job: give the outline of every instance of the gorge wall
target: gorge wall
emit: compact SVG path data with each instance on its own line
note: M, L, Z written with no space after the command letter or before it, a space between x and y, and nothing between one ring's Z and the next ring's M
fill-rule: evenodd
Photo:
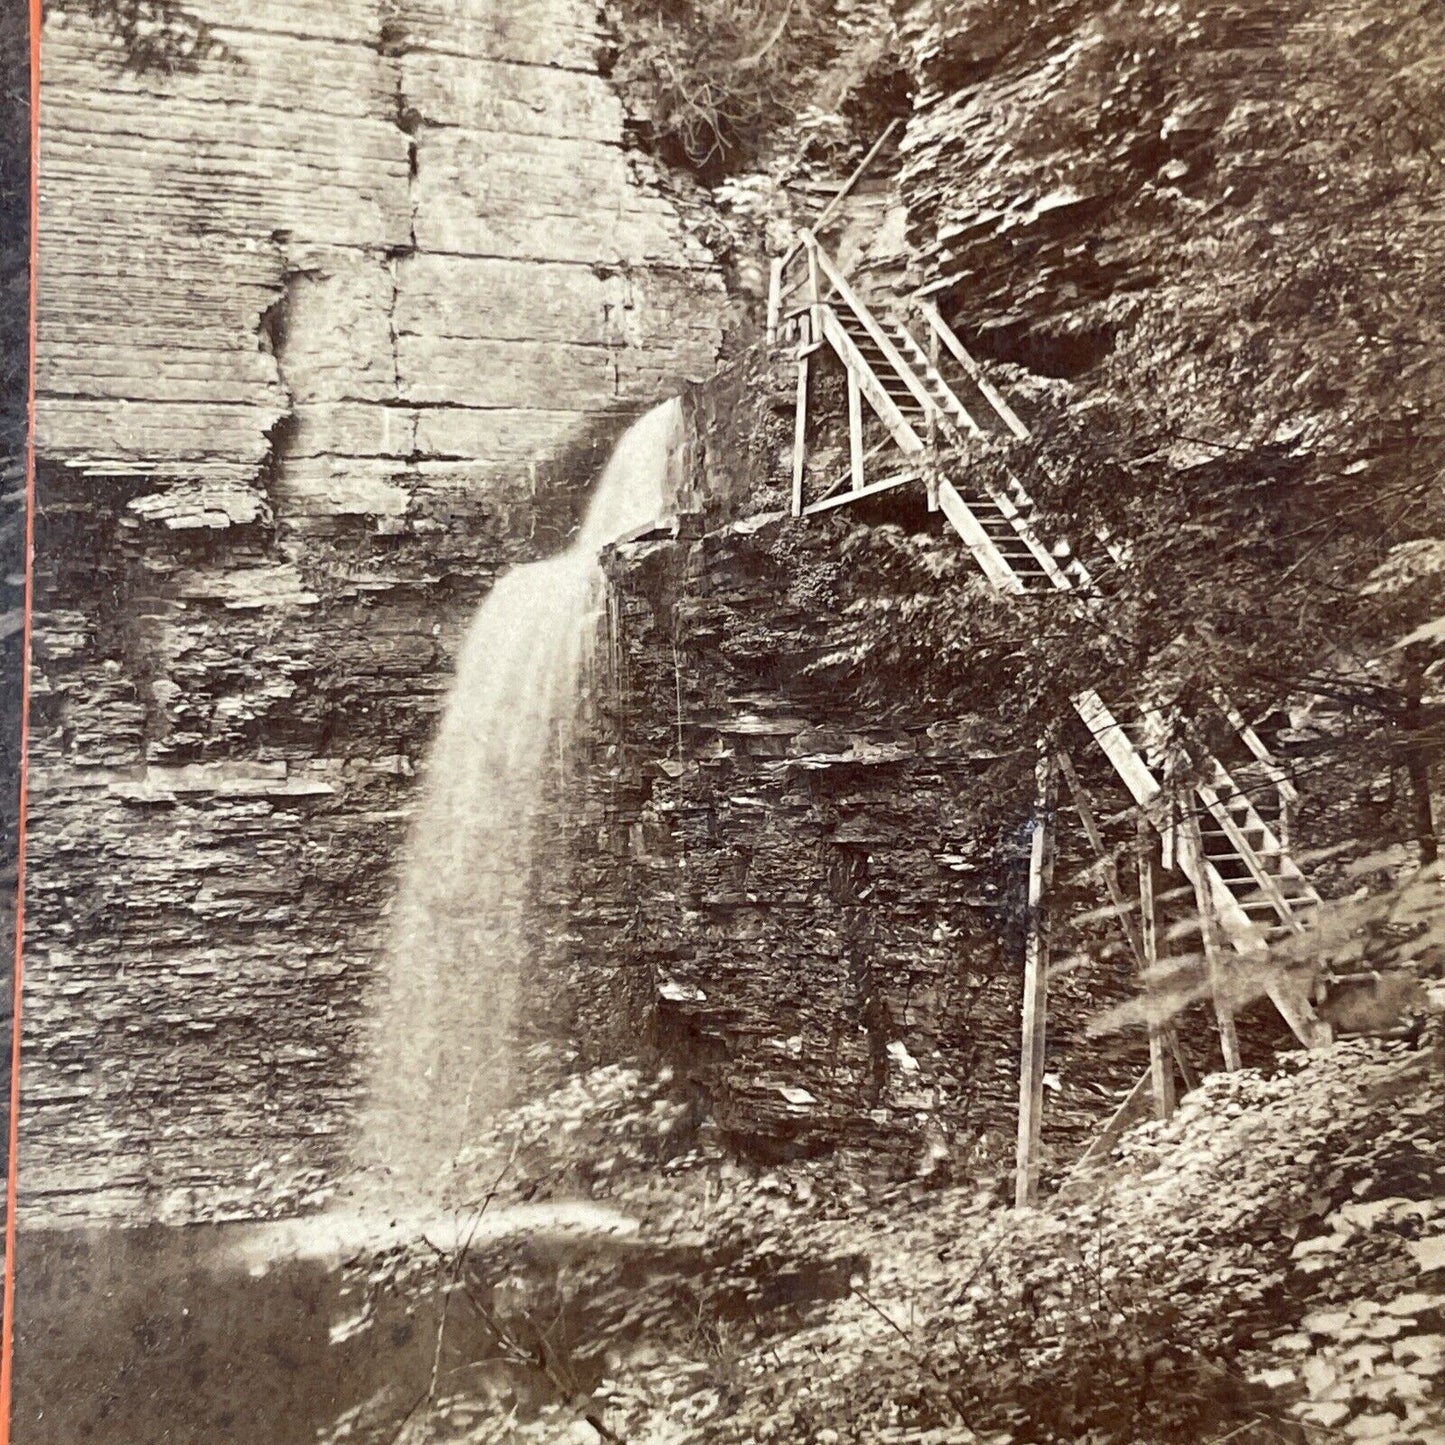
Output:
M991 1177L1010 1166L1017 1097L1024 892L1032 794L1000 779L1021 745L1028 777L1032 746L981 697L973 710L930 701L914 673L897 671L880 695L864 695L835 662L849 643L849 611L878 581L848 551L849 538L883 523L928 529L922 495L797 522L781 513L790 491L792 375L744 365L692 393L692 495L700 510L681 519L679 534L619 546L608 559L613 595L609 676L596 702L592 757L558 829L572 832L571 868L550 890L561 957L542 988L570 1011L551 1030L574 1038L590 1063L647 1051L672 1067L727 1146L761 1163L828 1153L874 1177ZM1060 928L1060 956L1087 945L1094 961L1062 970L1054 986L1046 1143L1055 1164L1071 1160L1147 1064L1147 1047L1132 1033L1090 1037L1087 1025L1105 1001L1129 994L1131 966L1106 924L1090 937ZM1097 905L1080 828L1060 826L1060 919Z
M841 688L828 664L847 591L838 546L846 528L774 517L691 540L647 544L617 557L617 688L599 744L588 832L602 847L577 850L582 871L569 896L594 901L570 916L587 969L567 990L591 1001L578 1033L628 999L626 1033L654 1047L706 1101L705 1110L731 1148L763 1161L842 1151L866 1171L901 1179L946 1168L974 1179L1003 1173L1012 1155L1018 1081L1023 895L1029 840L1029 796L991 797L990 771L999 759L999 728L986 714L911 708L902 677L894 704L868 702ZM1047 1142L1053 1162L1067 1164L1147 1064L1147 1051L1134 1035L1088 1036L1088 1025L1103 1001L1127 995L1130 964L1106 946L1089 966L1063 970L1053 989ZM1087 865L1077 827L1063 826L1061 876L1069 880ZM1002 838L980 831L981 797L1006 821Z
M183 58L168 69L135 65L135 38L112 34L76 6L50 6L43 106L40 476L22 1180L29 1218L183 1219L275 1212L319 1196L345 1158L368 1000L414 782L466 618L501 568L554 549L575 523L579 498L626 418L714 365L725 298L713 267L625 142L622 109L598 66L604 38L586 0L189 0L164 42Z
M556 825L571 834L570 872L554 865L545 893L560 954L539 992L564 1003L549 1032L573 1039L588 1063L647 1053L671 1066L721 1143L758 1163L833 1154L846 1170L896 1183L920 1176L1006 1182L1012 1166L1017 1105L1026 871L1032 828L1035 746L1025 718L983 687L964 697L937 688L897 578L882 571L881 534L935 536L959 569L923 580L918 606L969 585L967 555L917 487L800 521L789 517L793 380L789 366L743 361L690 394L692 513L681 516L676 536L647 537L612 550L609 674L594 703L593 754ZM1044 1130L1046 1177L1056 1183L1148 1066L1142 1030L1093 1030L1101 1010L1134 995L1134 972L1083 826L1065 789L1056 820L1058 855L1048 921L1053 947ZM1101 751L1071 732L1065 739L1106 839L1131 883L1135 813ZM1288 1035L1266 1002L1241 1013L1241 1041L1249 1062L1265 1065ZM1182 1016L1181 1045L1199 1074L1217 1067L1218 1043L1209 1009L1198 1003ZM903 641L857 662L861 616L872 614ZM820 395L819 448L837 430ZM1021 606L1013 610L1021 630L1046 624ZM524 1012L540 1020L547 1008L539 996Z

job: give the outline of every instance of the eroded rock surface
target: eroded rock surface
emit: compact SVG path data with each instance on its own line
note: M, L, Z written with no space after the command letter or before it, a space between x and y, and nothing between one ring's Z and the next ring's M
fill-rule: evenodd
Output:
M120 45L83 17L52 15L45 38L40 517L24 1132L24 1188L31 1216L188 1217L282 1209L322 1187L344 1156L365 1012L413 787L465 618L503 566L553 549L574 525L578 498L627 416L713 366L723 299L713 266L623 142L623 112L599 68L595 9L575 0L201 0L189 7L222 48L171 74L127 68Z

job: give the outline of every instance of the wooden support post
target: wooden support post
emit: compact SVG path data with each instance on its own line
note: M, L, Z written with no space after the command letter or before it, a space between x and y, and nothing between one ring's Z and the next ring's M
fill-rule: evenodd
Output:
M1125 895L1120 877L1112 855L1107 849L1090 800L1067 753L1061 750L1056 756L1059 768L1069 786L1075 806L1086 834L1099 859L1112 905L1141 976L1146 974L1150 965L1143 934ZM1177 1067L1186 1089L1197 1088L1198 1080L1179 1046L1176 1029L1171 1027L1160 1030L1162 1040ZM1140 814L1140 837L1148 833L1152 857L1157 844L1147 817ZM1151 1071L1144 1079L1151 1082L1154 1076L1153 1057L1153 1040L1151 1036ZM1154 953L1157 957L1157 925L1156 921ZM1171 1077L1169 1082L1171 1099L1173 1094Z
M1145 1118L1145 1102L1150 1095L1151 1073L1146 1071L1139 1079L1096 1137L1070 1170L1071 1175L1082 1169L1095 1159L1112 1150L1127 1129Z
M1192 1066L1179 1045L1177 1030L1172 1029L1168 1032L1171 1052L1186 1092L1191 1091L1199 1086L1199 1079Z
M1147 975L1159 962L1159 923L1157 909L1159 874L1159 844L1157 832L1146 817L1140 813L1138 819L1137 850L1140 903L1140 927L1146 995L1152 986ZM1163 1121L1172 1117L1176 1104L1175 1086L1169 1041L1170 1028L1151 1017L1148 1024L1151 1088L1155 1117Z
M770 348L776 346L778 339L778 327L781 304L783 261L781 257L774 257L770 264L770 275L767 317L767 343Z
M833 198L814 222L811 229L815 232L821 231L869 168L891 135L901 122L895 117L878 137L855 169L845 181Z
M929 466L927 472L928 512L936 512L939 508L937 455L938 427L936 411L931 407L927 414L927 436L926 441L929 457ZM941 376L938 336L930 327L928 331L929 347L929 364L937 375Z
M804 232L804 242L809 278L809 297L811 332L810 341L821 341L823 337L823 329L820 281L820 270L817 244L810 232Z
M861 492L865 486L864 466L862 395L858 377L850 366L847 370L847 390L849 429L851 487L854 492Z
M1182 811L1178 826L1178 845L1186 871L1193 876L1200 924L1202 949L1209 974L1225 1067L1229 1071L1237 1071L1242 1065L1228 982L1226 954L1214 900L1208 862L1204 851L1198 817L1186 806Z
M1179 868L1179 810L1177 794L1169 779L1170 775L1166 770L1166 788L1156 823L1160 835L1161 849L1161 867L1166 872L1172 872Z
M1047 999L1047 976L1049 964L1047 905L1053 875L1055 790L1053 760L1047 756L1038 766L1038 789L1031 847L1027 901L1025 974L1022 1010L1022 1049L1015 1191L1015 1207L1032 1206L1037 1197L1044 1085Z
M804 481L810 360L807 355L799 359L798 368L793 459L793 478L791 508L793 518L801 517L803 509L803 485Z
M1061 750L1057 755L1057 764L1069 787L1072 799L1087 837L1100 862L1110 900L1140 972L1147 967L1142 939L1131 907L1124 893L1120 878L1112 856L1106 847L1091 804L1068 754Z

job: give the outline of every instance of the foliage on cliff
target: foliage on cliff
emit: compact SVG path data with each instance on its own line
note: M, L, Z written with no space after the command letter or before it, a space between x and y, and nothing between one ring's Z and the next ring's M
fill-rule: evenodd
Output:
M1053 382L1032 388L1036 443L1005 457L1074 539L1101 525L1131 546L1131 569L1114 580L1111 655L1122 672L1156 669L1275 699L1306 683L1330 683L1370 702L1435 754L1442 742L1438 717L1406 718L1433 652L1392 653L1392 644L1431 619L1445 573L1441 341L1445 310L1445 245L1435 215L1445 142L1445 15L1436 4L1335 4L1328 0L1244 0L1189 9L1088 0L1025 6L976 1L913 8L908 21L921 92L902 177L913 240L946 290L944 308L980 355Z
M901 180L913 246L948 318L1026 415L1032 440L967 444L954 465L966 475L1021 479L1044 508L1044 535L1070 538L1092 562L1107 561L1092 539L1099 528L1128 550L1127 568L1106 566L1107 618L1048 602L1030 603L1028 624L988 601L955 541L875 530L849 540L854 563L880 579L874 617L854 614L851 653L916 669L932 689L975 700L983 687L1036 729L1067 716L1069 694L1085 682L1121 697L1145 676L1163 696L1189 703L1221 686L1249 711L1311 697L1335 716L1311 741L1311 767L1337 763L1343 787L1377 787L1382 768L1426 862L1435 854L1428 772L1445 747L1439 600L1445 579L1441 339L1445 321L1445 242L1435 217L1445 140L1445 13L1434 3L1343 5L1327 0L1241 0L1191 9L1090 0L1027 4L971 0L905 8L918 108L908 127Z
M1445 1421L1445 1224L1437 1182L1442 1160L1439 1051L1362 1042L1290 1058L1268 1078L1252 1072L1211 1078L1167 1125L1149 1124L1127 1136L1104 1168L1040 1210L1004 1211L971 1187L867 1189L845 1171L817 1161L761 1171L737 1166L681 1122L665 1081L602 1070L499 1120L490 1147L459 1163L457 1244L410 1245L349 1265L350 1331L384 1330L395 1317L387 1298L410 1300L408 1318L435 1346L429 1387L397 1426L407 1400L372 1401L343 1418L328 1439L372 1442L625 1440L632 1445L1067 1445L1314 1445L1367 1438L1402 1445L1435 1439ZM524 1215L488 1219L565 1181L590 1197L575 1209L573 1241L541 1211L530 1243Z
M891 14L884 0L614 0L612 11L620 42L613 77L639 121L644 137L663 160L714 182L745 167L770 151L800 139L788 131L802 120L801 140L817 137L827 147L826 116L858 103L859 95L897 75Z
M1439 1359L1441 1228L1434 1178L1443 1141L1429 1092L1439 1083L1433 1060L1357 1044L1266 1081L1252 1075L1214 1078L1167 1127L1150 1126L1131 1137L1106 1184L1039 1212L968 1218L955 1199L922 1216L878 1219L873 1272L825 1322L739 1362L737 1395L722 1398L693 1438L710 1440L1138 1442L1302 1440L1301 1423L1334 1427L1357 1420L1349 1438L1427 1439L1440 1428Z

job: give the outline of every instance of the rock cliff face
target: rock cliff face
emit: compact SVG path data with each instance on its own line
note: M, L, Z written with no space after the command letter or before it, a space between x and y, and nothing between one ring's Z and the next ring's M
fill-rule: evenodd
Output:
M579 494L625 418L711 368L720 342L721 284L624 140L621 107L598 68L599 21L586 0L200 0L185 10L206 43L171 73L127 67L122 43L67 6L54 7L45 38L40 515L23 1158L30 1217L181 1218L282 1209L323 1185L344 1156L366 1008L417 765L445 690L461 625L501 567L552 549L574 524Z
M543 989L571 1009L550 1031L575 1038L591 1063L650 1048L690 1085L729 1146L768 1162L841 1151L852 1167L897 1178L918 1172L988 1179L1011 1167L1016 1122L1026 873L1033 802L1033 743L1021 719L982 690L961 703L934 695L918 647L858 669L849 660L859 611L889 587L866 543L884 525L924 534L942 523L907 491L798 523L779 511L790 493L792 377L742 364L692 393L692 479L678 537L642 539L612 553L611 674L595 703L594 754L555 833L571 832L571 872L549 900L560 957ZM1053 950L1044 1135L1046 1170L1054 1176L1074 1160L1148 1065L1140 1031L1091 1033L1100 1010L1133 994L1133 964L1110 917L1095 856L1066 794L1060 801L1050 928ZM1133 839L1134 815L1101 753L1075 747L1075 760L1111 847ZM1199 1073L1216 1066L1219 1048L1208 1009L1198 1005L1183 1017L1183 1046ZM1266 1004L1240 1016L1248 1060L1264 1064L1286 1034ZM898 605L893 625L906 636L910 613Z
M775 509L788 493L791 380L742 369L693 394L693 493L703 510L684 518L681 535L622 546L608 560L614 590L610 678L597 699L593 757L557 833L572 832L571 874L550 900L560 958L543 991L569 1003L551 1031L571 1034L593 1063L647 1048L676 1067L730 1146L755 1159L778 1160L843 1150L867 1171L898 1177L944 1165L977 1177L1008 1167L1016 1111L1023 910L1031 796L998 795L1000 763L1019 741L983 698L976 713L930 705L913 676L900 672L881 701L842 685L830 658L845 644L848 609L874 582L847 559L852 530L887 521L926 526L923 508L795 523ZM1070 1160L1148 1062L1137 1036L1087 1037L1087 1023L1103 1002L1129 992L1129 966L1105 929L1088 944L1096 962L1063 970L1055 985L1046 1142L1059 1164ZM1060 828L1061 919L1096 905L1078 826ZM1083 946L1081 933L1060 929L1059 956Z
M596 762L595 855L579 849L582 873L571 895L596 901L588 913L570 915L587 969L568 991L596 994L583 1022L614 1019L604 1000L630 1000L622 1043L647 1039L697 1087L728 1143L752 1157L777 1159L855 1150L871 1169L906 1174L947 1161L971 1174L1002 1169L1010 1155L1017 1086L1023 892L1028 842L1028 796L1015 799L1013 833L998 846L979 834L979 801L997 757L998 731L985 716L926 715L904 707L868 706L836 691L822 662L836 642L834 609L845 605L835 529L770 520L755 531L723 530L697 541L655 545L618 561L620 693L611 704L615 731ZM1148 1061L1135 1038L1086 1039L1085 1025L1103 998L1123 996L1128 969L1117 959L1065 974L1055 991L1048 1142L1067 1161ZM1065 875L1085 865L1069 837Z
M0 926L0 946L7 961L14 957L14 910L18 828L18 794L23 627L25 499L24 464L28 342L29 142L28 18L17 6L0 15L0 199L0 348L0 527L0 729L0 885L6 901ZM8 980L0 990L0 1028L7 1042L0 1046L0 1068L9 1073L12 991ZM8 1103L4 1113L8 1141Z

